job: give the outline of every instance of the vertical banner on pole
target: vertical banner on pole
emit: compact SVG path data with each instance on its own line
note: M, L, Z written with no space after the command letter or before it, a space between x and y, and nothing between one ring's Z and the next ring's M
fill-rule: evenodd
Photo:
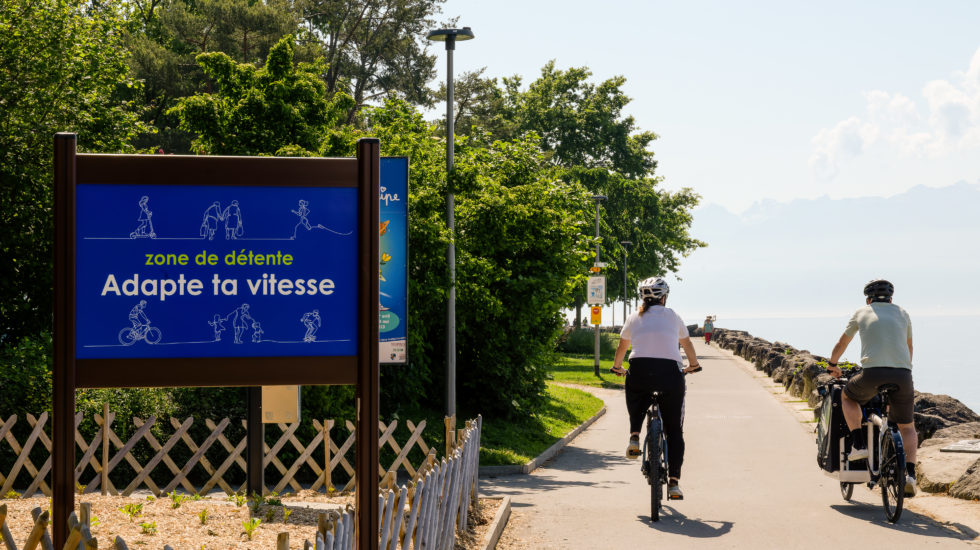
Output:
M408 195L409 158L405 157L382 157L380 161L380 232L380 265L379 269L380 289L379 321L380 341L380 359L382 363L407 364L408 288Z

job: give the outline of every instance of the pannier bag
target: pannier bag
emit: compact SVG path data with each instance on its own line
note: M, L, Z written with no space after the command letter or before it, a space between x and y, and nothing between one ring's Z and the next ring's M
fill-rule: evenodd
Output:
M842 386L833 382L818 388L818 392L823 396L823 401L818 409L817 444L817 462L819 467L829 472L837 472L840 467L840 445L841 437L845 433L843 413L841 403Z

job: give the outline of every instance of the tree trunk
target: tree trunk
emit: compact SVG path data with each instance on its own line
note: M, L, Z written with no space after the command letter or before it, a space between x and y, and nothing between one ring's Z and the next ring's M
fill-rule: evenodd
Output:
M575 327L579 329L582 325L581 321L582 319L582 314L583 300L580 296L575 298L575 307L576 311L575 322Z

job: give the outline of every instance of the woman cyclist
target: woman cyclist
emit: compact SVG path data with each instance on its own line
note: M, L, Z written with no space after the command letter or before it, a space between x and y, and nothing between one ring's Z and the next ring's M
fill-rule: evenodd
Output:
M628 458L640 457L639 433L647 410L652 403L652 392L659 391L659 403L667 443L669 468L668 499L683 499L679 484L684 455L683 422L686 386L683 374L696 371L699 366L687 329L680 317L671 309L665 307L669 287L665 280L659 277L644 279L639 285L639 292L644 304L628 317L622 329L612 371L619 376L626 375L625 392L630 424L630 438L626 453ZM630 368L627 372L622 367L624 355L633 343L629 360ZM678 346L683 346L689 365L684 369Z

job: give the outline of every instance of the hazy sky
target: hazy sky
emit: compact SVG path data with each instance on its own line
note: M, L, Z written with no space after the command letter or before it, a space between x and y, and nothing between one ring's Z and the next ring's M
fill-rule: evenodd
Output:
M666 188L691 187L702 196L702 206L695 211L694 234L712 244L684 261L674 293L700 298L688 317L722 311L729 316L780 315L788 311L803 315L823 315L842 307L849 311L850 301L825 299L878 275L894 278L900 289L914 285L917 299L932 315L948 311L980 313L980 300L972 289L966 307L948 288L934 297L920 281L955 269L958 282L980 277L980 266L965 266L956 258L978 255L974 238L958 240L957 234L980 235L973 214L951 219L940 237L915 215L893 220L904 229L902 242L889 243L887 255L868 254L868 242L853 233L821 231L822 224L848 224L865 207L889 209L914 197L935 198L927 207L943 209L943 195L901 195L916 186L945 187L961 182L980 184L980 1L861 1L786 2L782 1L635 1L447 0L443 17L459 17L458 26L471 26L477 38L456 46L455 74L484 67L488 76L522 75L526 82L535 79L547 60L555 59L559 68L588 66L596 81L623 74L632 103L626 108L641 129L654 131L661 137L652 144ZM821 216L794 228L797 239L766 241L768 233L752 230L753 219L778 219L788 214ZM894 201L851 202L830 199L896 196ZM826 290L801 300L794 288ZM439 78L445 79L445 54L439 49ZM752 235L745 239L723 238L735 234ZM915 260L927 251L928 264ZM797 202L789 209L775 203Z
M637 1L447 0L442 13L473 29L476 39L458 45L454 59L457 73L485 67L489 76L521 75L527 81L535 78L548 60L555 59L559 67L588 66L597 80L621 74L627 78L626 92L635 100L627 109L641 128L661 135L653 145L667 187L691 187L702 195L705 203L718 203L738 213L760 199L786 200L803 197L889 196L919 184L943 186L980 176L980 1L861 1L788 2L784 1ZM439 80L445 79L445 54L439 53Z

